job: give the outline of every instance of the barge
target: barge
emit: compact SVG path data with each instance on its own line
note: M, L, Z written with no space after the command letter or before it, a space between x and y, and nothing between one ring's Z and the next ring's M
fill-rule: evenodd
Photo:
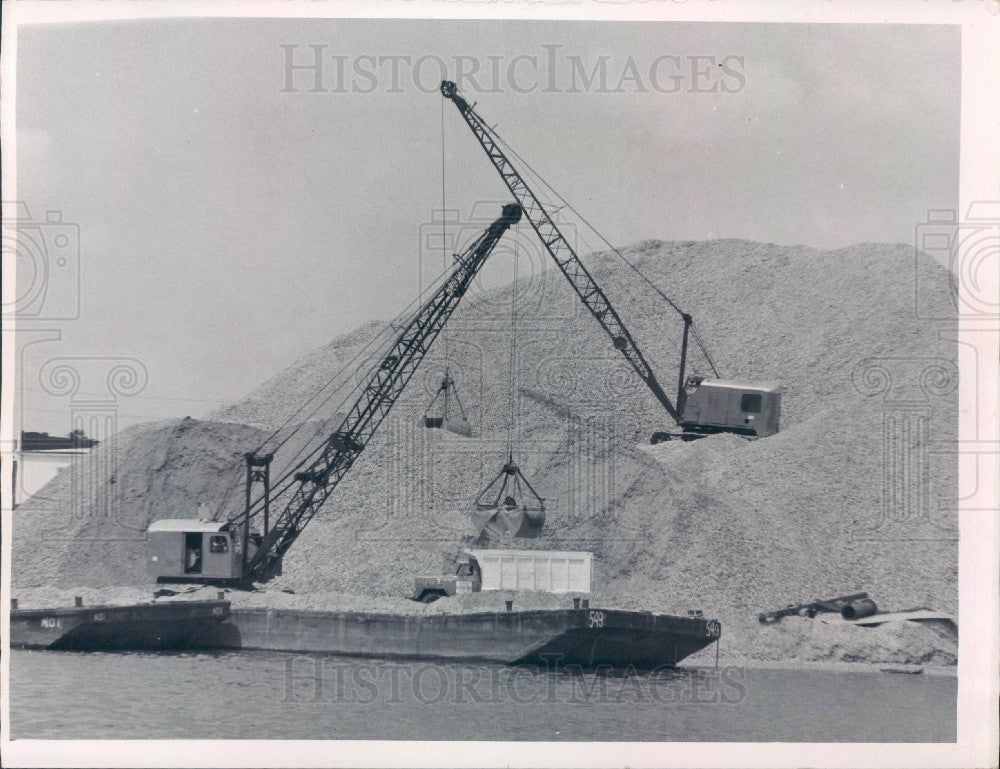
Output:
M10 635L12 648L59 650L64 651L174 651L204 647L206 637L230 617L230 602L223 600L192 600L117 606L109 605L81 606L45 609L11 609Z
M13 647L92 651L135 649L156 650L263 650L324 653L363 657L419 659L528 665L564 665L651 668L676 666L681 660L719 640L721 633L720 623L697 616L685 617L644 612L586 608L480 612L459 614L401 614L231 607L228 601L178 601L134 606L12 611L11 636Z

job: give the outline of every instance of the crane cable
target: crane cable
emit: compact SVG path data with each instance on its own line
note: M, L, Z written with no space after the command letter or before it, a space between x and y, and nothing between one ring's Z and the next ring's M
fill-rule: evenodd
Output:
M400 324L411 319L413 307L419 303L414 300L358 349L354 356L337 371L335 375L322 385L257 446L253 453L257 454L330 386L336 384L325 398L318 402L280 442L271 448L272 453L276 452L309 424L309 420L347 386L366 366L369 372L379 363L384 349L380 341ZM313 434L286 463L287 471L272 483L271 499L272 503L288 490L292 483L279 488L287 480L309 460L298 461L307 449L312 448L308 456L316 455L323 445L312 446L313 441L326 431L328 424L347 403L363 386L363 382L356 382L353 387L348 388L340 402L334 409L332 415L322 420ZM232 500L240 481L237 475L237 480L227 489L214 514L216 520ZM451 273L446 270L435 278L431 286L445 282ZM251 511L262 506L263 498L259 497L251 505Z
M508 385L507 453L509 462L512 461L513 439L513 432L515 417L516 365L517 299L518 263L519 259L518 246L519 222L515 227L513 280L511 294L511 330L508 369L509 380Z
M319 456L325 448L325 442L313 446L313 441L326 431L328 423L337 417L337 412L353 400L357 400L358 394L365 388L365 381L370 380L375 368L381 364L385 349L380 346L367 358L361 361L349 375L354 376L367 365L367 377L350 388L336 407L332 416L328 417L321 422L311 438L305 442L288 462L284 474L272 483L272 492L270 498L272 503L289 490L295 483L294 474ZM364 347L351 361L355 360L378 339L388 331L394 330L398 322L409 322L415 314L409 311L416 304L416 299L405 309ZM451 270L445 270L430 283L431 294L436 293L451 276ZM251 503L251 518L258 513L263 503L263 495ZM314 409L309 416L313 415L339 391L339 386ZM294 435L305 427L307 423L303 422L291 433ZM307 449L311 449L304 459L297 461ZM288 441L287 437L281 445Z
M571 204L540 175L512 146L501 137L494 127L486 126L485 121L483 124L492 136L523 164L563 205L571 211L591 230L629 267L681 316L685 315L678 305L635 265L629 260ZM720 376L706 346L692 323L691 329L693 338L700 349L716 377Z
M308 408L310 404L332 385L336 384L329 394L313 408L285 438L272 448L272 452L276 451L286 444L291 438L301 430L308 421L312 417L335 396L340 389L348 384L351 378L367 364L373 357L363 358L352 370L347 370L356 362L399 324L408 320L412 313L412 308L418 305L418 300L414 300L358 349L354 356L339 368L335 374L324 383L259 444L253 453L258 453L298 416ZM447 270L432 281L432 286L447 277ZM356 390L357 386L349 392Z
M448 267L446 200L446 158L445 135L445 118L444 99L441 100L440 121L441 156L441 238L442 266L446 271ZM449 332L447 323L443 329L446 372L447 379L450 357Z
M446 156L445 133L445 116L444 99L442 99L440 107L441 189L441 241L442 263L443 269L447 270L448 266L446 199ZM442 330L444 349L445 370L443 383L444 389L444 401L442 405L442 425L447 424L449 406L450 386L449 388L451 355L450 350L450 335L447 323Z
M324 399L318 403L280 442L271 448L271 454L275 453L306 427L313 416L330 401L371 358L366 358L358 363L353 370L348 371L343 383L338 381L347 369L359 359L391 326L391 323L374 336L355 353L354 357L338 370L336 375L325 383L260 444L252 453L257 454L316 398L335 382L339 382ZM287 466L294 466L292 472L303 464L295 464L312 440L319 436L333 417L326 417L321 422L311 439L305 442L288 462ZM232 485L227 489L213 519L217 519L234 495L241 478L237 475ZM278 498L285 489L277 489L289 474L287 473L272 484L271 501ZM334 416L349 396L357 390L357 385L348 391L340 405L334 409ZM259 499L251 504L252 508L262 501Z

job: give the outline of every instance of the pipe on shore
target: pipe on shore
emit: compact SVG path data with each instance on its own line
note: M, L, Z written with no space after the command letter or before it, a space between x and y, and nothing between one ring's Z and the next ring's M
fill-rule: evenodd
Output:
M865 598L850 602L843 607L841 611L841 615L844 619L853 620L873 615L877 612L877 606L871 599Z

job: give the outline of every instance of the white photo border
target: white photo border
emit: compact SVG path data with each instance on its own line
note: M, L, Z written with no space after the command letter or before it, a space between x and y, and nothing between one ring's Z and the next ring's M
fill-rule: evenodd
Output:
M997 767L997 705L999 693L1000 523L996 458L1000 449L997 415L1000 411L1000 319L994 314L960 320L960 343L974 347L983 366L978 379L965 370L960 382L960 440L993 455L993 472L982 473L969 506L980 512L960 514L959 581L958 729L956 743L906 744L738 743L603 743L342 741L10 740L9 654L3 654L0 669L0 751L7 766L96 766L119 767L172 766L471 766L790 767ZM108 20L192 17L524 19L555 20L625 20L958 25L962 30L960 206L964 212L972 202L1000 199L1000 113L996 85L1000 80L1000 4L997 0L825 0L771 1L701 0L649 2L478 2L463 0L302 1L92 0L3 0L0 113L3 199L16 200L15 114L17 30L22 25ZM4 446L12 445L14 381L14 344L3 344L2 407L0 433ZM2 579L0 605L10 606L11 488L2 485ZM4 651L9 650L9 612L0 613ZM14 289L4 264L4 293ZM959 473L975 472L977 467L962 461ZM7 323L3 338L16 331Z

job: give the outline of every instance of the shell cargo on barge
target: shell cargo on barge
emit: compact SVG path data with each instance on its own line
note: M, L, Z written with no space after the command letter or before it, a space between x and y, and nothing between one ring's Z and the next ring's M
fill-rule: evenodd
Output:
M718 640L722 629L716 620L631 611L589 608L495 611L458 614L402 614L262 608L233 608L229 601L184 600L130 605L11 610L11 646L17 648L88 651L147 650L167 651L252 649L340 654L347 656L497 662L507 664L547 664L649 668L672 666Z

